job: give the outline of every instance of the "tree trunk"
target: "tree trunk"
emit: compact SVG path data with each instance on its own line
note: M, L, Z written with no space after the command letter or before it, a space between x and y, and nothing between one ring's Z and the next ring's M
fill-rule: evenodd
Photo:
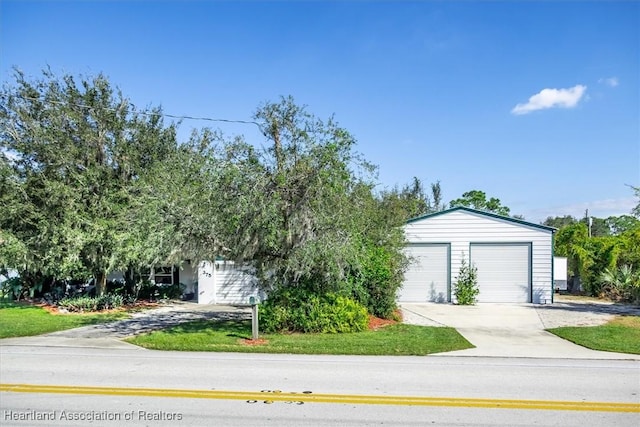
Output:
M107 277L106 272L102 271L96 275L96 296L103 296L106 290L106 281Z

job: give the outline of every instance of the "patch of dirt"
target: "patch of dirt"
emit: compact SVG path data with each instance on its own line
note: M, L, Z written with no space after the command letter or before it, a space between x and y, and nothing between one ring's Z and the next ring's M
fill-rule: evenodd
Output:
M368 329L371 330L377 330L383 327L393 324L398 323L396 320L386 319L379 318L374 316L370 316L369 319Z
M249 346L253 346L266 345L268 342L268 340L260 338L255 340L251 339L244 339L240 340L241 344Z
M144 311L142 310L144 310L157 308L162 306L163 304L157 302L141 301L136 301L135 303L125 306L124 305L124 309L128 312Z
M37 306L43 309L51 314L57 315L58 314L67 314L67 312L65 311L61 312L60 309L56 306L51 305L42 303L44 304L34 304L34 306Z

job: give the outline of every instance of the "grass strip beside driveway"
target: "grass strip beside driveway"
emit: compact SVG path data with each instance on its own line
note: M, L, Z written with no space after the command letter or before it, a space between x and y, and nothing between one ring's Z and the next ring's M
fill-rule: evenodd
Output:
M562 338L582 346L595 350L615 352L631 354L640 354L640 316L618 316L606 324L598 326L582 327L563 327L548 329L548 331Z
M186 323L163 330L127 339L127 342L150 349L181 351L199 351L306 354L361 355L424 355L470 348L474 347L453 328L420 326L403 324L395 324L378 329L358 333L328 334L262 334L258 342L251 342L251 321L211 321L203 320Z
M40 307L24 303L6 302L0 302L0 338L18 337L39 335L52 332L119 320L130 317L125 313L121 312L82 314L52 314Z

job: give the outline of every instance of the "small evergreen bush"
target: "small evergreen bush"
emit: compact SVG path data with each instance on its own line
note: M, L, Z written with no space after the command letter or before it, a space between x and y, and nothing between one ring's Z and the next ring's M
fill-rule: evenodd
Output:
M115 309L123 306L125 302L125 298L121 295L115 294L105 294L99 297L82 296L68 297L58 301L57 306L72 312L88 312Z
M468 265L463 255L461 262L461 266L454 285L454 294L459 305L474 305L477 301L477 297L479 293L479 289L477 283L477 268L473 265Z
M273 293L267 301L260 305L260 327L265 333L282 332L333 333L357 332L365 330L368 325L368 314L366 308L357 302L350 298L331 293L320 296L311 294L297 289L286 289L281 291Z
M186 287L183 283L176 283L168 285L159 285L158 287L159 295L160 299L181 299Z

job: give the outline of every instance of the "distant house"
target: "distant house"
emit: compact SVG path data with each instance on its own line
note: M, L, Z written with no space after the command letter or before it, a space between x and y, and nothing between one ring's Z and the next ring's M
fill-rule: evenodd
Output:
M419 217L408 221L404 228L408 244L406 251L411 261L398 297L399 302L453 302L453 288L463 257L477 268L477 274L479 290L478 302L515 303L552 303L554 286L553 264L553 237L555 229L550 227L465 207L456 207L451 209Z

